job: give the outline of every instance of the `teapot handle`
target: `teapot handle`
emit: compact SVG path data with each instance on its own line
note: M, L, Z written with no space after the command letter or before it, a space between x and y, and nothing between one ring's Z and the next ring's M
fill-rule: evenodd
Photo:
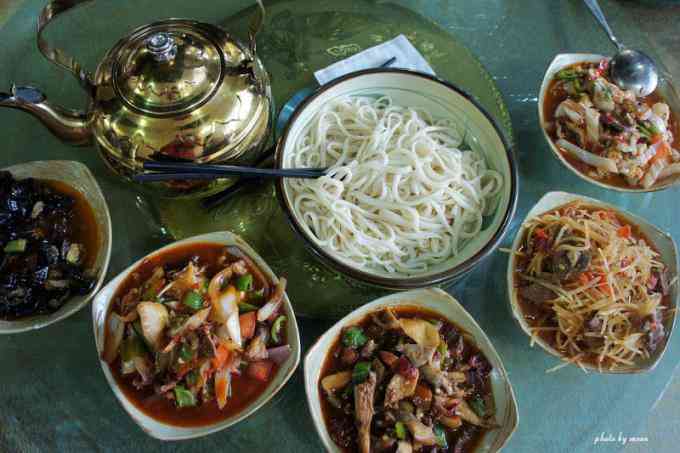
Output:
M255 57L256 51L256 38L257 34L261 31L264 21L266 12L264 7L263 0L256 0L257 4L255 13L250 22L248 32L249 32L250 50L252 56Z
M51 21L59 15L79 5L91 2L94 0L50 0L43 9L38 19L37 36L37 44L40 51L48 60L60 67L67 70L73 74L84 89L91 94L94 86L91 73L86 70L73 58L64 53L61 49L51 46L43 36L43 31Z

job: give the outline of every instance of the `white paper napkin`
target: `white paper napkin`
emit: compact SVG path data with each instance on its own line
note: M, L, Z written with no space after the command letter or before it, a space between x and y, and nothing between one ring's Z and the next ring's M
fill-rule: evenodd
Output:
M391 40L365 50L354 55L315 72L315 76L319 84L322 85L332 80L351 72L371 68L379 67L392 57L397 59L390 67L413 70L434 75L434 71L423 57L403 34Z

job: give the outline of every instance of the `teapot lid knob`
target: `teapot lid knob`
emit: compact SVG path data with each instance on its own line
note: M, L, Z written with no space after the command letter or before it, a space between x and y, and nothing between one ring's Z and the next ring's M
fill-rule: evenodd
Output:
M159 32L152 35L147 41L146 46L149 51L157 61L164 62L173 60L177 52L177 45L169 33Z

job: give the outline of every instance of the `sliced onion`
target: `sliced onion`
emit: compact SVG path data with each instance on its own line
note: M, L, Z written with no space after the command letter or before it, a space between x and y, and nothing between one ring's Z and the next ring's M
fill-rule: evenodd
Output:
M227 330L230 336L232 341L240 348L242 345L242 340L240 326L238 308L237 311L229 316L226 323Z
M109 364L113 362L118 355L122 341L124 333L125 324L121 317L116 313L112 312L108 317L105 330L105 342L103 355L103 359Z
M181 336L188 332L197 329L207 320L212 308L208 307L199 311L195 313L188 319L185 322L174 336Z
M664 159L658 159L652 162L652 163L646 172L642 180L642 184L644 188L649 188L654 184L668 164Z
M143 335L148 344L152 346L154 350L158 351L164 330L168 323L169 319L168 311L164 305L153 302L140 302L137 306L137 311L140 318Z
M606 170L613 173L619 173L615 162L611 159L602 157L587 151L571 143L564 139L561 139L556 142L556 145L564 149L583 162L589 165Z
M268 302L262 307L258 310L257 314L257 318L258 322L263 322L269 319L275 315L278 311L281 305L287 282L285 278L280 278L274 291L274 293Z
M235 313L238 314L238 308L239 294L234 286L230 285L223 293L217 294L213 293L211 296L212 310L211 319L223 324L227 322L230 316Z
M680 162L678 163L674 163L667 166L662 170L657 179L661 179L666 178L673 175L680 174Z
M292 350L290 345L284 345L268 349L267 351L269 359L273 360L277 365L281 365L290 357Z

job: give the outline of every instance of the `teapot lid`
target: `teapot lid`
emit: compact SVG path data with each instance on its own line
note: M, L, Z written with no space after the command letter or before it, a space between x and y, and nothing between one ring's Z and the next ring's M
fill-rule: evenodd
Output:
M118 55L114 57L113 78L113 86L125 103L148 114L164 116L181 114L192 110L205 103L217 90L222 81L225 64L225 56L220 48L202 28L192 26L186 22L168 21L145 29L142 33L135 34L119 48Z

